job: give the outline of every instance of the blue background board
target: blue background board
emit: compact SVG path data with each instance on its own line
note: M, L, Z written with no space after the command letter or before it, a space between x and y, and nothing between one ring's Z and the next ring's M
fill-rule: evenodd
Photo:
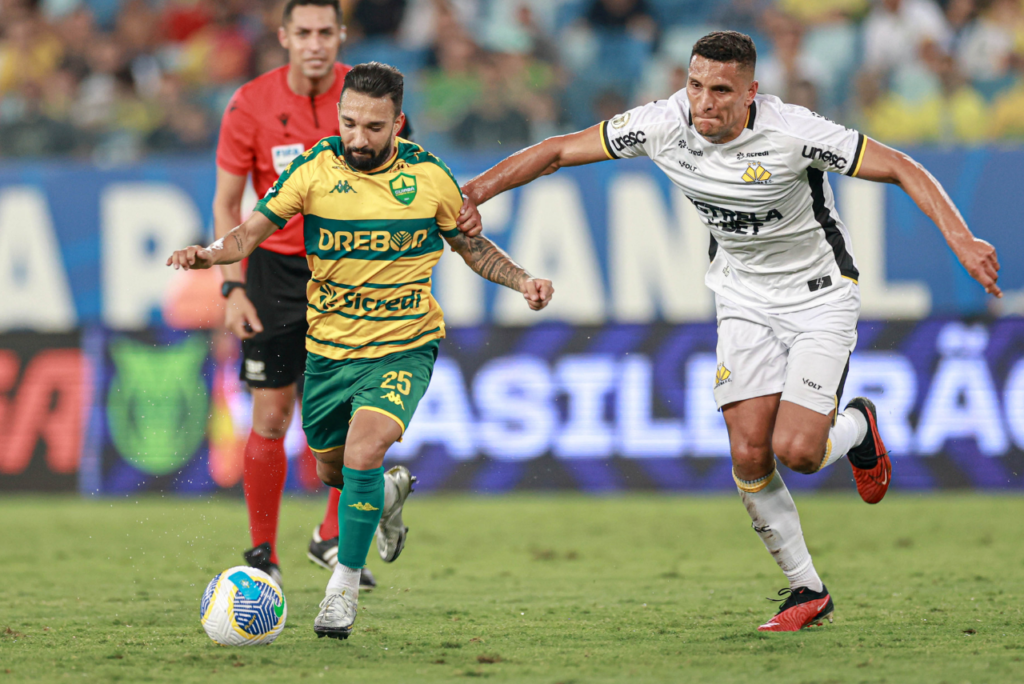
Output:
M213 158L207 155L181 158L157 158L135 165L104 169L82 162L34 162L23 164L0 163L0 191L13 186L31 186L41 190L47 201L80 325L100 322L103 313L101 226L101 198L105 190L118 183L147 181L172 184L191 198L208 236L212 233L212 204L215 176ZM944 185L976 233L998 248L1002 267L1000 284L1007 290L1024 289L1024 242L1021 238L1018 179L1024 176L1024 151L992 149L911 151ZM986 312L987 297L960 266L937 229L899 188L889 186L885 195L885 256L888 282L920 281L931 291L931 315L974 315ZM572 180L580 195L597 260L608 290L608 185L624 174L648 174L658 185L669 208L671 194L678 192L663 174L647 160L630 160L561 170L557 176ZM498 158L441 153L462 183L487 167ZM492 235L497 244L507 247L514 232L521 193L515 191L511 207L510 229ZM485 305L490 313L493 303L493 287Z
M418 475L422 489L498 493L515 490L577 489L596 493L622 490L729 491L733 489L727 432L713 401L716 332L714 323L587 326L547 323L536 326L453 328L443 343L431 384L401 442L388 451L387 463L405 462ZM894 461L894 487L907 490L955 489L1024 490L1024 320L1014 317L986 323L934 318L923 321L862 321L841 406L855 394L871 398L878 405L880 430ZM111 346L126 338L123 334L88 331L90 365L99 370L88 451L101 457L82 460L81 491L111 493L153 490L200 493L217 489L208 472L209 442L199 440L178 467L152 476L133 466L111 438L112 413L132 403L137 420L147 420L153 398L169 396L168 408L182 401L140 375L122 386L136 388L131 398L110 393L119 370L111 361ZM799 490L849 490L853 487L850 466L844 460L814 476L785 472L788 487ZM134 339L154 341L153 354L165 353L191 337L152 330ZM213 360L193 366L191 387L210 382Z

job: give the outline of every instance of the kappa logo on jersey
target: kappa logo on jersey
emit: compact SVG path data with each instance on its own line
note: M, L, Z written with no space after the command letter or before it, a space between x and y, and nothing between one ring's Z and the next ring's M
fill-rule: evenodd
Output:
M389 184L392 193L396 200L407 206L411 204L415 198L417 193L417 182L416 177L405 173L399 173Z
M402 398L394 391L390 391L386 394L381 396L382 399L386 399L399 406L404 410L405 408Z
M817 147L812 147L809 149L805 144L802 151L802 156L811 160L819 160L841 171L844 170L849 161L846 158L827 150Z
M749 228L754 236L758 235L761 227L771 222L780 220L784 218L781 212L775 208L770 209L763 217L759 217L756 212L743 212L719 207L703 201L688 197L708 225L717 227L726 232L746 235Z
M635 131L612 139L612 144L616 151L621 151L628 147L633 147L639 144L643 144L647 142L646 136L644 131Z
M335 251L348 252L358 250L365 250L381 252L391 249L395 251L403 251L417 247L423 244L428 236L428 230L418 230L412 234L407 231L399 231L393 234L387 231L330 231L321 227L318 246L321 251Z
M715 382L715 387L716 389L722 385L731 382L731 371L725 367L724 363L719 363L717 367Z
M365 512L377 511L380 508L375 507L368 503L358 502L347 507L355 508L357 510Z
M765 184L769 183L772 175L769 171L762 166L760 162L748 163L748 167L742 176L742 180L747 183L761 184Z
M342 194L346 194L350 192L357 193L357 192L350 184L347 179L343 181L338 181L337 185L331 190L329 194L337 193Z
M612 128L616 129L620 129L624 127L629 121L631 117L631 112L626 112L611 119L610 124Z

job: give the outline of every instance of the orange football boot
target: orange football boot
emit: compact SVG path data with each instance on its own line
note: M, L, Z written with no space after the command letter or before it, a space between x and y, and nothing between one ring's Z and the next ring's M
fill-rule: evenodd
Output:
M877 426L877 409L871 401L861 396L853 399L847 404L847 408L854 408L864 415L868 425L867 435L863 441L848 452L847 457L851 465L859 494L864 501L870 504L878 503L885 495L892 480L892 465Z

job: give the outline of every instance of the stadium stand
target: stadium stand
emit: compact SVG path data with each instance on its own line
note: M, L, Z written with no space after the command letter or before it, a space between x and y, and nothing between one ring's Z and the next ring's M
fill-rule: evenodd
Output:
M588 125L632 105L665 96L683 85L690 45L707 31L726 27L749 32L758 43L761 90L809 107L884 141L903 145L977 143L1024 138L1024 3L1019 0L455 0L352 0L343 3L350 36L342 58L351 64L374 59L394 64L411 76L406 106L424 143L466 149L517 146ZM273 0L0 0L0 157L72 155L104 163L130 162L145 155L212 150L221 113L234 88L257 74L282 64L285 56L276 39L281 2Z

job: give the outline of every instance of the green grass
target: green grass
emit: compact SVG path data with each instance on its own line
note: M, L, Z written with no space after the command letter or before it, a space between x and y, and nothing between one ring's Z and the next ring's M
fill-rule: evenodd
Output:
M836 603L836 624L793 634L759 634L755 628L775 611L765 599L785 584L736 498L525 496L491 498L414 496L407 510L410 540L402 559L389 567L370 557L381 587L362 598L356 632L345 642L315 638L311 628L328 574L305 561L304 546L322 510L320 500L287 500L282 517L282 562L289 605L288 626L273 646L232 649L214 646L198 624L201 589L216 572L238 563L248 540L241 501L155 498L94 500L4 496L0 501L3 571L0 593L0 681L247 682L335 681L404 683L487 678L492 681L561 682L1024 682L1021 580L1024 569L1024 501L1010 497L892 495L878 507L868 507L851 496L797 496L811 550Z

